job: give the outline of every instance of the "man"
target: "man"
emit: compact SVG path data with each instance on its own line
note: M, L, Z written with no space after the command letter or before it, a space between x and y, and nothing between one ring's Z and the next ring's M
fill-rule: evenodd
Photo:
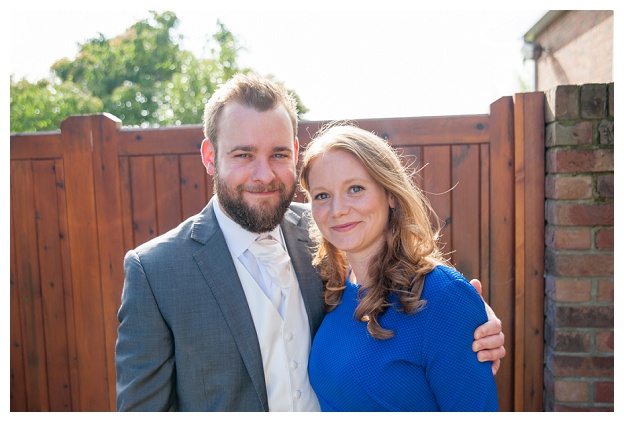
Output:
M270 81L254 76L237 75L214 94L207 105L204 117L205 138L201 147L202 160L209 174L213 175L216 195L199 214L190 218L171 231L128 252L124 262L125 280L118 317L120 322L116 352L117 410L240 411L319 411L318 401L309 383L307 367L311 341L323 318L323 283L312 265L309 250L307 205L291 202L295 192L298 154L296 103L288 94ZM268 241L288 251L294 273L284 285L270 277L270 268L264 264L253 245ZM493 316L491 321L478 328L486 336L474 343L495 362L494 372L505 353L499 321ZM270 302L275 291L276 303Z

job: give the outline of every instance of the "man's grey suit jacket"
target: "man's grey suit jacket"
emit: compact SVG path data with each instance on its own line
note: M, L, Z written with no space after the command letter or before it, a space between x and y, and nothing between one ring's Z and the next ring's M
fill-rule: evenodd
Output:
M187 411L269 411L261 354L251 314L231 256L213 210L213 198L201 212L182 223L176 228L128 252L124 261L125 279L118 317L120 322L116 347L117 393L117 409L121 411L131 410L158 411L170 410ZM280 225L296 272L309 320L312 337L316 332L323 318L323 285L317 271L312 267L306 218L302 214L309 206L293 202Z

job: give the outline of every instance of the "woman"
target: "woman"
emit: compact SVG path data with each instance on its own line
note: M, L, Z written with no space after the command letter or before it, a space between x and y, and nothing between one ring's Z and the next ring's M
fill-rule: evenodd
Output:
M432 229L429 217L437 219L426 198L416 186L394 150L381 138L354 126L331 126L311 142L304 154L300 181L311 203L312 215L318 229L312 228L317 244L314 261L327 281L325 300L328 313L315 337L309 362L309 378L324 411L498 411L496 386L489 362L480 363L471 349L474 329L488 320L483 301L467 280L444 259L437 245L437 234Z

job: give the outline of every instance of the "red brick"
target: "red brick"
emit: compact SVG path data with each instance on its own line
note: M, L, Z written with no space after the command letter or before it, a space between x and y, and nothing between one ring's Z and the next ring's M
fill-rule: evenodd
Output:
M596 242L596 249L601 250L614 250L614 229L601 228L597 230L596 235L595 244Z
M575 254L567 253L567 254L556 252L549 248L547 248L545 256L545 272L550 275L564 277L612 276L614 273L614 255L609 253L605 254Z
M610 149L576 149L572 150L566 149L553 149L547 151L546 158L546 171L549 173L566 173L589 172L609 172L614 170L614 151Z
M580 110L581 118L597 119L607 117L608 111L608 86L605 84L587 84L582 86L580 92L581 106Z
M556 307L556 314L555 319L557 328L607 328L612 329L614 326L614 313L613 306L565 306L561 305Z
M598 125L598 129L599 143L601 145L614 145L614 122L610 120L604 120Z
M614 177L612 174L608 174L604 175L600 174L596 178L597 191L600 196L606 198L614 198Z
M596 378L608 378L612 379L614 375L614 358L611 356L606 357L588 356L555 355L554 357L553 368L556 377L573 377ZM557 388L555 385L555 394L557 394Z
M596 332L596 348L598 352L605 353L614 353L614 331L606 331L604 332Z
M555 380L555 400L562 402L586 402L589 398L589 383L585 381L573 381Z
M573 85L559 85L546 91L545 96L545 118L546 122L551 122L555 120L578 119L580 115L579 110L580 87Z
M575 227L571 228L560 226L556 226L548 225L545 230L545 238L546 246L556 249L565 250L589 250L591 247L591 229L582 227L580 228Z
M545 193L547 198L560 199L591 199L593 195L593 181L592 176L588 175L578 176L568 176L548 175L545 180Z
M573 280L559 279L551 275L547 275L545 292L552 300L559 302L587 302L591 301L592 287L592 282L584 280Z
M585 204L565 203L553 200L546 200L546 218L548 223L556 225L577 226L613 225L614 221L613 212L613 203L601 204Z
M582 332L576 331L557 331L554 336L554 346L558 352L583 353L590 353L591 333L587 331Z
M596 300L600 302L614 302L614 282L611 280L598 280L597 296Z
M595 402L600 403L614 403L614 382L595 382Z
M553 122L546 127L545 140L545 146L549 147L569 145L591 145L593 142L593 126L592 122L586 121L582 121L574 124L564 124L560 122Z

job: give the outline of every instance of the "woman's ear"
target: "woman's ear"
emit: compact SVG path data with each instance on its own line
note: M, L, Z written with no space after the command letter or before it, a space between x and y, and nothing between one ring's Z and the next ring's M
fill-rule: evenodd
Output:
M202 142L201 147L201 152L202 162L206 169L209 175L214 175L214 150L212 144L209 139L205 138Z
M395 195L390 194L389 193L388 198L389 207L393 209L396 207L396 200L394 196Z

